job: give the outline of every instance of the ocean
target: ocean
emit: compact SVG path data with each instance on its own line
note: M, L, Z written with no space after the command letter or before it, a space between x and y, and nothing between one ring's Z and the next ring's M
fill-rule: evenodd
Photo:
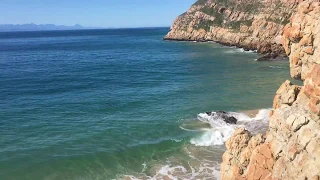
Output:
M265 131L268 121L268 115L275 92L284 80L289 79L289 68L287 60L280 61L256 62L258 55L253 52L246 52L239 48L222 46L213 42L202 43L163 41L164 36L170 28L141 28L131 29L24 32L0 32L0 180L37 180L146 179L214 179L219 177L219 164L225 148L223 144L237 126L244 126L256 132ZM205 112L222 110L239 119L238 125L227 125L216 116L209 116ZM250 116L248 112L257 112Z

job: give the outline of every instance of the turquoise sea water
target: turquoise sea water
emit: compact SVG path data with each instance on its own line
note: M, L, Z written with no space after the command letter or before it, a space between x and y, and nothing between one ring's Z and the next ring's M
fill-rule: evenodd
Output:
M272 100L275 92L284 80L289 78L288 62L256 62L257 54L213 43L173 42L162 41L162 37L170 30L166 28L149 29L90 30L76 31L0 33L0 179L28 179L32 180L53 179L111 179L142 172L151 178L157 171L156 164L166 165L169 158L178 158L187 161L188 157L182 153L185 147L198 149L190 143L191 139L202 135L203 131L187 131L180 127L184 124L198 122L197 117L199 113L214 110L237 111L267 108L272 107ZM223 147L219 145L219 151L212 146L209 152L219 160Z

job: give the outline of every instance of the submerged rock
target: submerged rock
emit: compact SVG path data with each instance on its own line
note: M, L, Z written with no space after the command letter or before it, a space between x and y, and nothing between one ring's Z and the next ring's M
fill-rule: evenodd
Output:
M258 58L257 61L268 61L275 60L279 55L275 53L270 53L266 54Z
M207 115L212 116L216 116L221 119L222 119L228 124L235 124L237 123L237 119L233 116L229 115L227 112L223 111L217 111L215 112L206 112Z

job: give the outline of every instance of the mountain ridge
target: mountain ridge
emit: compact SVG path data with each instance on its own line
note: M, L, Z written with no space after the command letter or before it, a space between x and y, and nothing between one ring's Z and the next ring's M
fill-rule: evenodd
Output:
M61 25L49 24L41 24L29 23L27 24L0 24L0 32L7 32L26 31L37 31L56 30L72 30L89 29L77 24L76 24L72 26Z

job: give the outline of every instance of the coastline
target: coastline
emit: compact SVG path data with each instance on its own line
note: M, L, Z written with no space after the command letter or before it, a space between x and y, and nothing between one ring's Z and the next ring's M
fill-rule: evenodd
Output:
M193 41L202 42L213 41L226 46L234 46L248 50L256 51L261 54L271 54L275 56L287 56L281 41L284 27L289 21L291 14L295 12L298 3L291 1L279 1L278 4L272 1L258 2L251 0L246 2L230 1L230 2L211 0L199 1L194 4L184 13L177 17L172 24L169 32L164 38L164 40L177 41Z
M223 161L221 165L221 180L242 179L276 180L280 179L287 180L295 179L320 180L320 141L319 137L320 127L320 96L319 92L320 88L319 75L320 75L319 54L319 31L320 21L319 17L320 13L320 2L308 1L308 0L299 4L297 13L292 16L291 21L285 28L282 42L290 59L290 73L293 78L304 82L302 86L292 84L289 80L285 81L280 87L276 93L273 103L273 109L270 113L269 127L266 134L251 135L251 132L243 128L239 128L226 143L227 150L223 156Z
M249 46L237 44L235 44L227 42L210 40L196 40L184 39L180 39L168 38L164 37L163 40L166 41L185 42L204 43L216 43L226 47L232 47L236 48L241 49L245 52L252 52L256 53L261 56L254 60L256 60L257 61L280 61L284 59L282 58L288 58L288 56L287 55L282 53L280 54L277 53L277 51L273 52L272 51L264 52L259 52L257 48L256 47L251 45Z
M284 52L284 50L282 46L278 45L276 45L277 47L273 49L277 49L275 50L268 50L264 47L270 46L272 45L268 44L261 46L260 47L255 44L243 44L234 42L226 41L220 41L212 39L206 40L208 39L197 39L179 38L172 38L164 37L163 40L168 41L187 42L194 42L199 43L210 42L214 42L224 46L231 47L235 47L244 49L246 51L254 51L262 55L274 54L276 56L287 57L287 56ZM283 49L283 51L279 51L279 49Z
M268 53L261 59L265 60L285 53L289 57L291 77L304 82L303 86L294 85L288 80L283 83L276 93L273 103L274 110L269 111L270 120L265 131L256 135L247 127L237 128L231 137L225 143L227 149L222 158L220 180L254 180L304 179L320 180L320 145L319 132L320 126L319 122L320 116L320 95L319 90L320 84L318 80L320 72L319 59L320 55L319 46L319 28L320 2L309 0L296 2L283 0L277 4L272 1L266 1L256 5L260 11L248 10L242 14L237 11L238 6L246 6L250 4L233 3L231 8L219 1L198 1L185 13L176 18L172 25L169 33L165 36L164 40L204 42L213 41L226 46L234 46L249 50L254 50L262 54ZM230 28L230 22L239 24L240 26ZM286 17L280 14L289 12ZM274 21L279 17L281 21ZM251 17L253 13L257 18ZM214 121L213 126L218 123ZM278 4L282 8L277 8Z

